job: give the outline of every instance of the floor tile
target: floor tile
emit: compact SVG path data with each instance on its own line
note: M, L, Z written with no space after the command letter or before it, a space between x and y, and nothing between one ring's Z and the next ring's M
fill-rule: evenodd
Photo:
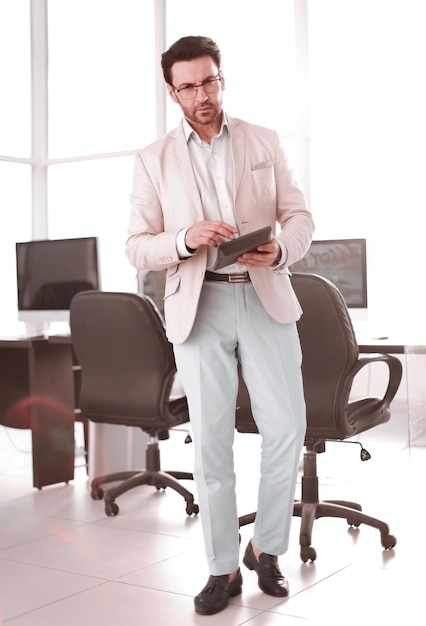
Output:
M390 422L363 434L359 439L372 456L368 462L360 461L360 445L328 443L324 454L318 457L319 489L321 499L348 499L360 503L366 513L386 521L398 542L393 550L383 550L379 531L366 525L350 528L344 519L322 518L315 520L311 541L318 554L314 563L301 562L299 540L300 518L293 519L288 552L278 560L290 584L290 598L282 600L260 592L255 573L242 566L243 594L231 599L228 608L215 616L196 616L192 599L204 585L208 576L203 546L200 516L187 516L184 498L172 490L159 491L146 485L118 497L119 513L115 518L106 516L103 501L92 501L80 444L74 481L37 490L32 486L31 433L0 429L0 624L7 626L75 626L112 625L181 626L202 625L241 626L292 626L296 624L350 625L392 623L404 620L412 626L423 624L423 585L421 544L426 510L425 472L426 466L426 446L409 446L406 407L398 407ZM255 511L259 476L260 437L254 435L236 433L235 454L239 514ZM191 471L193 449L181 443L185 433L176 433L161 444L163 468ZM241 528L241 553L252 535L253 524ZM196 486L191 480L185 482L197 501ZM302 491L299 471L296 495Z
M36 609L56 602L85 590L103 583L97 579L42 567L25 564L0 558L1 602L1 610L0 615L5 621L17 616L32 612Z
M121 583L107 583L33 612L17 618L12 622L13 626L45 626L50 625L75 626L77 620L79 626L92 626L97 623L106 626L144 626L186 626L206 624L207 618L209 626L240 626L259 613L252 609L230 605L225 612L208 617L195 615L193 607L193 598L186 596L141 588Z
M110 580L185 551L189 542L181 538L162 536L158 541L152 534L118 529L101 525L89 524L42 539L1 551L0 557L10 559L23 563L27 563L94 577Z
M71 528L75 527L80 523L68 520L59 520L48 516L44 516L34 513L20 512L18 515L16 510L4 508L0 508L0 528L9 530L0 534L0 557L4 549L27 544L35 540L52 535L61 534L65 532Z
M369 624L396 623L407 620L408 616L410 625L417 626L424 623L424 612L421 599L421 590L423 583L413 574L408 580L387 569L359 565L349 567L334 574L320 584L312 586L291 598L285 603L274 608L273 611L287 616L304 617L321 623L336 624Z

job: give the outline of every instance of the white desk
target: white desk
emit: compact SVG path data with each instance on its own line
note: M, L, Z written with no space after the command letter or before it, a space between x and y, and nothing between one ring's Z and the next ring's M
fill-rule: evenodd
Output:
M360 353L384 353L393 354L399 357L403 366L403 378L396 397L406 402L407 410L409 446L426 446L426 324L424 329L415 328L409 329L390 331L388 336L381 338L374 334L369 332L368 324L361 323L355 327ZM380 375L375 370L375 384L380 384ZM370 386L372 381L368 381L369 392L375 393Z

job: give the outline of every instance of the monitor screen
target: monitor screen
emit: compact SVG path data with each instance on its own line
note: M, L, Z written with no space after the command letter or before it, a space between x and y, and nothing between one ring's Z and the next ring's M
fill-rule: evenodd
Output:
M48 324L53 321L68 321L70 304L74 295L81 291L93 289L100 289L100 275L99 270L97 237L92 237L83 238L48 240L38 240L16 243L17 295L18 299L18 319L27 322L32 322L37 325Z
M308 251L304 257L289 268L291 272L312 273L325 277L335 284L341 292L349 309L367 310L367 276L366 239L335 239L333 240L316 240L312 242Z

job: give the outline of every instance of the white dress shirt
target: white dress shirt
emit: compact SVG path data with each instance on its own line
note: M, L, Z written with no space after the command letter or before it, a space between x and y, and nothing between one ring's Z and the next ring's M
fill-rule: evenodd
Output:
M224 112L219 134L213 137L210 144L202 140L185 119L182 120L196 180L202 203L205 219L209 221L223 221L238 229L234 209L234 173L231 144L226 115ZM185 244L185 236L188 229L184 229L178 233L176 242L178 253L181 258L192 256ZM247 271L247 266L234 263L216 272L220 273L239 273ZM217 253L215 248L208 246L207 270L211 270L215 262ZM282 265L286 258L286 250L281 244L282 256L279 262L273 266L273 270Z

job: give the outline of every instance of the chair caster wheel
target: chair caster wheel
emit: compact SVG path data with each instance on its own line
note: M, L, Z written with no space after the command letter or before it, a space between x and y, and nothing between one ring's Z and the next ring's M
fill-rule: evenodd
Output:
M105 512L107 516L113 517L117 515L119 511L119 509L118 505L114 502L110 503L105 504Z
M316 550L311 546L303 546L305 547L301 547L300 553L300 557L303 562L305 563L309 561L313 561L312 562L316 560L317 556Z
M381 537L381 543L383 548L387 549L391 549L396 546L397 541L395 536L389 534Z
M188 502L186 508L186 512L189 516L190 515L194 514L195 515L199 513L199 506L195 503L191 502L193 503Z
M91 498L94 500L100 500L103 498L104 494L104 492L102 488L100 487L96 488L91 490Z

